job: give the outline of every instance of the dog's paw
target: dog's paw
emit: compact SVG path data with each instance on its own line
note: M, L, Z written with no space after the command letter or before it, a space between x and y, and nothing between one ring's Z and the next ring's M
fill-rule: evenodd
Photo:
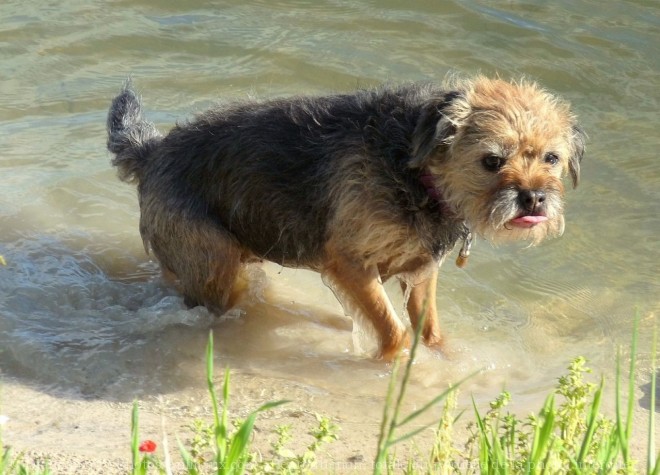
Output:
M407 359L410 353L411 341L410 336L406 333L396 342L398 343L381 347L377 359L387 362L392 362L399 358Z

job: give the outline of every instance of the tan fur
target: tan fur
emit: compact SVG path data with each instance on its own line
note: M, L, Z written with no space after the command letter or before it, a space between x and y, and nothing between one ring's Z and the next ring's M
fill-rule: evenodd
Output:
M483 237L494 242L525 239L537 243L546 237L562 235L564 227L562 200L564 189L560 179L568 171L569 159L574 152L572 145L572 125L576 122L567 105L530 82L509 83L504 81L479 77L470 82L460 81L453 87L465 88L466 93L449 107L448 115L453 117L456 133L445 156L439 158L429 167L446 199L468 223L469 227ZM552 205L548 207L548 221L531 229L511 229L505 227L506 220L493 220L493 194L506 187L533 189L542 188L551 193ZM508 157L507 164L497 176L486 171L481 164L482 157L489 153ZM557 153L562 165L553 167L541 162L541 158L548 150Z

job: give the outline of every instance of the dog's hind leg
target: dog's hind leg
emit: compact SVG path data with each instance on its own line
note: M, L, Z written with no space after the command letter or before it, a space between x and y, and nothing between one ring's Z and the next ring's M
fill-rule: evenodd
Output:
M204 285L203 298L203 304L211 311L220 315L234 306L245 286L239 276L239 272L242 266L241 259L242 249L230 239L223 239L214 243L214 248L208 257L209 274Z
M167 230L160 233L149 230L147 238L162 267L175 275L186 305L190 307L204 305L211 311L219 315L225 312L235 304L239 293L236 283L241 266L242 249L228 232L212 224L205 224L198 221L193 224L181 219L168 221Z

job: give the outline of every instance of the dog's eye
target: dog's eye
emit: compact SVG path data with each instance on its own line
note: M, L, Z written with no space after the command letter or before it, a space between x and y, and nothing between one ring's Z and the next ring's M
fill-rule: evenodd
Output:
M559 157L554 153L550 152L545 154L544 159L545 163L547 163L551 165L556 165L559 161Z
M489 154L482 158L482 163L485 169L492 172L496 172L503 166L505 161L504 158L494 154Z

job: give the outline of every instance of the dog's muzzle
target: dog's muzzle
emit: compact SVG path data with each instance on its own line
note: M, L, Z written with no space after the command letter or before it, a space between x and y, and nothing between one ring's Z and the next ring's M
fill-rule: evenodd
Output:
M530 228L540 223L547 221L546 210L546 192L540 189L528 190L530 189L519 190L517 198L518 204L523 211L521 215L511 220L510 223L514 226L526 228Z

